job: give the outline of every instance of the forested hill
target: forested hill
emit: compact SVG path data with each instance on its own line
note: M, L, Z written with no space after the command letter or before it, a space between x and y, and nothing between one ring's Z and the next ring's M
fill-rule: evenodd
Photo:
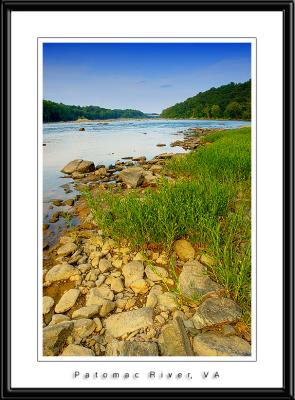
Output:
M198 93L198 94L182 102L163 110L160 117L169 118L183 118L228 119L238 119L251 120L251 80L248 81L243 83L232 83L208 90L208 91Z
M146 116L142 111L127 109L123 110L117 109L107 109L96 106L82 106L66 105L61 103L57 103L47 100L43 100L43 122L75 121L75 120L83 118L91 120L100 119L132 118L142 118Z

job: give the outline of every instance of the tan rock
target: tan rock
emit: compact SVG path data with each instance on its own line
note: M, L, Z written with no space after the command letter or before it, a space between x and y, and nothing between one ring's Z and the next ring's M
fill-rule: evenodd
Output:
M251 356L251 348L250 344L241 338L237 336L230 336L226 337L212 332L208 332L204 333L201 333L194 337L193 342L193 348L196 355L201 356Z
M73 344L69 344L64 350L61 355L64 356L95 356L95 353L90 349L83 346Z
M186 261L194 259L195 253L195 251L190 242L186 241L188 240L180 239L182 240L177 240L174 244L174 249L177 255L182 261Z
M66 291L61 298L57 304L55 308L55 312L58 313L62 313L69 310L70 309L74 306L80 294L80 290L76 289L71 289L67 291Z

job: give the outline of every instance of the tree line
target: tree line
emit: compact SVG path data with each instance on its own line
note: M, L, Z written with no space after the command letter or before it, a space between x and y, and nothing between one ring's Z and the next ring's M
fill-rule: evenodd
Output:
M51 101L47 100L43 100L43 122L53 122L70 121L74 121L78 119L87 119L91 120L102 119L133 118L144 118L145 114L142 112L137 110L127 109L122 110L120 109L109 109L103 108L96 106L84 106L66 105L62 103L58 103Z
M182 102L163 110L160 117L169 118L190 118L213 119L236 119L251 120L251 79L246 82L242 83L230 83L216 88L214 87L205 92L201 92L194 96Z

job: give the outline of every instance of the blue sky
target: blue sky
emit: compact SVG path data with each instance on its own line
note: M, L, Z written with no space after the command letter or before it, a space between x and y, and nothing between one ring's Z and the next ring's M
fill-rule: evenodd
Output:
M167 107L208 89L232 82L243 82L251 78L251 44L247 43L43 43L43 95L44 99L75 105L96 105L107 108L127 108L138 109L144 112L158 112Z

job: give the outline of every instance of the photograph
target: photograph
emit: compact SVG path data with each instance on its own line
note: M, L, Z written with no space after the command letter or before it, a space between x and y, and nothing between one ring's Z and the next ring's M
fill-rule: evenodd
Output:
M40 268L42 291L39 310L41 324L43 357L127 357L189 357L193 359L219 357L249 357L254 355L253 348L255 317L251 306L253 297L252 282L256 260L252 253L255 238L252 201L255 188L255 169L253 165L252 99L256 92L253 82L253 40L181 40L119 41L43 39L40 48L42 70L38 72L42 95L39 102L42 121L40 142L42 163L43 231L43 264Z

